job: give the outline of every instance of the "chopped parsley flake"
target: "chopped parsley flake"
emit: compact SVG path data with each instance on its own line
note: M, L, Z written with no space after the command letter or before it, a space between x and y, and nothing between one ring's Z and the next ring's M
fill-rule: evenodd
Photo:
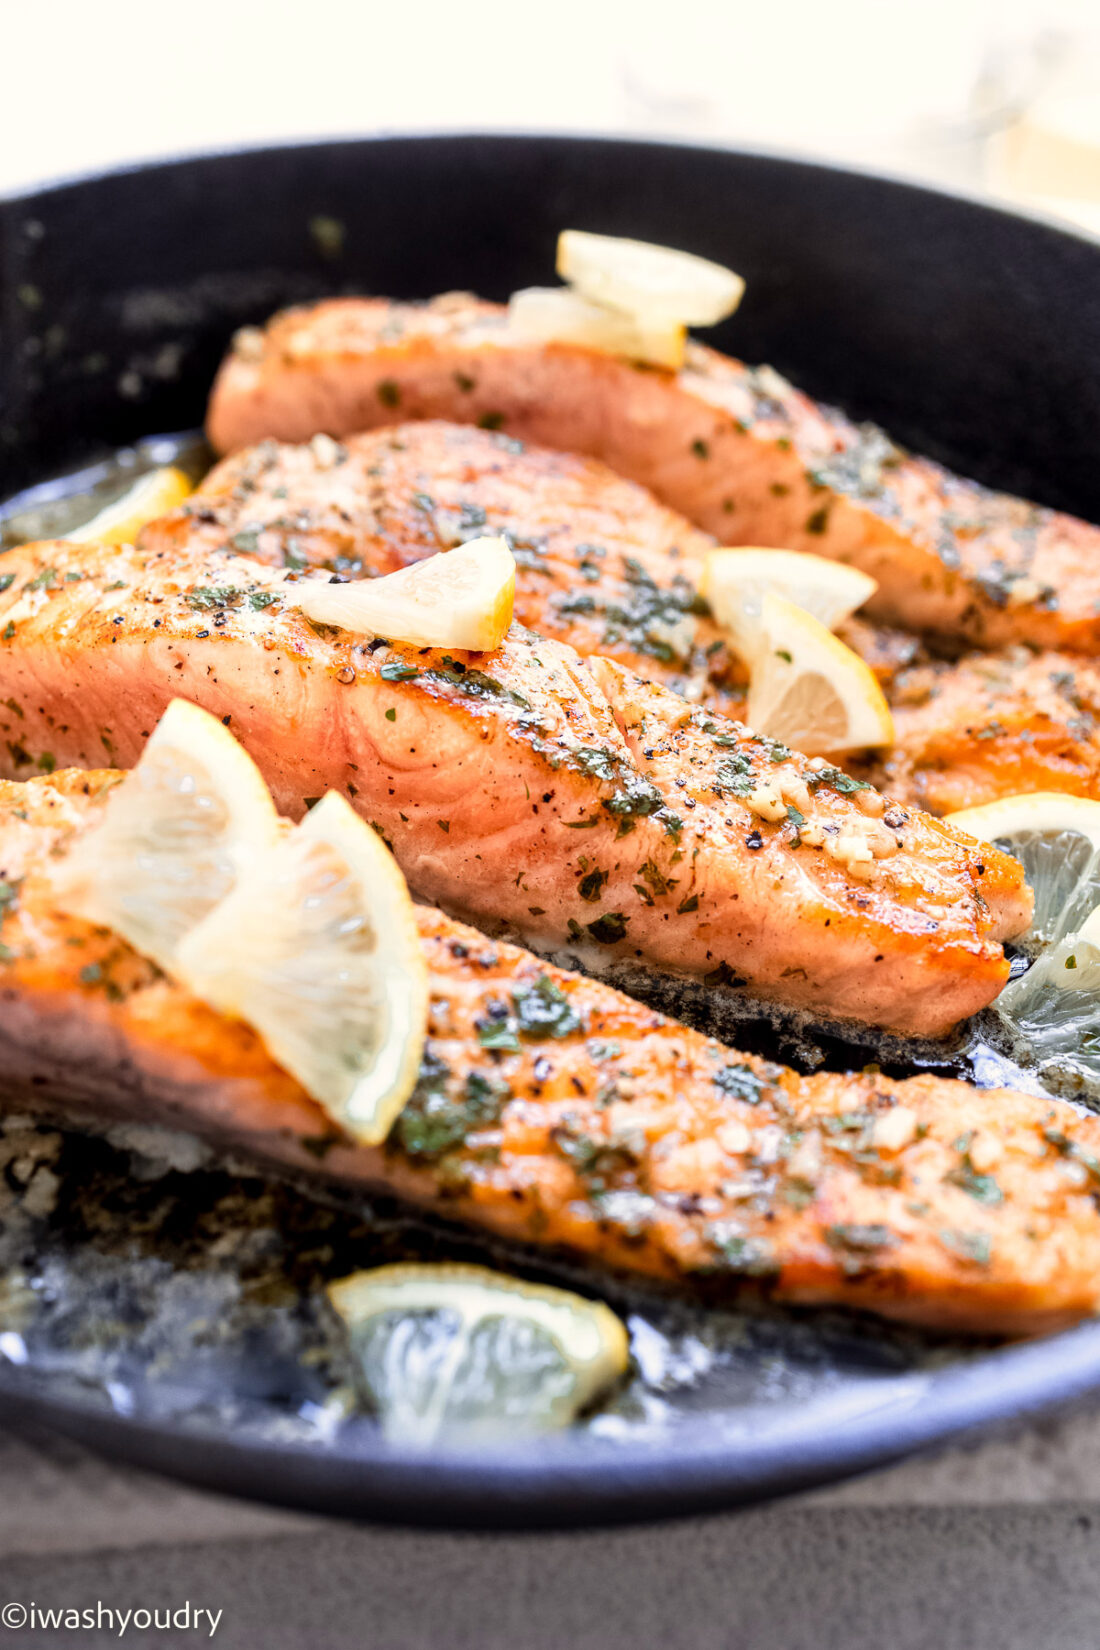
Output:
M761 1079L749 1066L742 1064L729 1064L717 1070L712 1079L715 1087L728 1096L754 1106L760 1104L764 1096L765 1086Z
M593 939L602 944L615 944L624 939L626 935L628 920L621 912L605 913L593 922L585 925Z
M521 1047L514 1021L510 1018L495 1020L491 1019L481 1021L477 1026L477 1036L480 1044L484 1049L507 1052L520 1052Z
M520 1034L532 1040L561 1039L569 1036L581 1029L581 1021L564 992L548 975L542 975L532 986L519 988L512 997Z
M720 1254L724 1269L746 1277L759 1278L776 1275L781 1269L771 1247L765 1240L750 1237L732 1223L716 1222L707 1227L705 1235L708 1243Z
M577 888L582 899L590 903L596 903L600 898L604 887L609 879L609 871L595 868L582 877Z
M402 661L392 660L382 665L380 671L381 679L390 682L398 682L418 678L419 672L417 668Z
M448 1092L449 1068L429 1051L425 1056L416 1088L396 1122L394 1135L404 1151L414 1157L433 1159L462 1146L468 1134L496 1123L510 1095L509 1085L496 1074L471 1071L457 1095Z
M950 1250L965 1260L978 1265L987 1266L991 1258L991 1241L988 1234L976 1231L940 1230L939 1235L940 1241Z

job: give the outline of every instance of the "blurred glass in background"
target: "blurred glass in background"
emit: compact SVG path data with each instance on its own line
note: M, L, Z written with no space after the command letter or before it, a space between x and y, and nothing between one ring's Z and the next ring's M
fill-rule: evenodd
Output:
M792 150L997 194L1100 228L1100 0L798 0L772 6L717 0L586 0L480 0L476 8L429 0L381 6L369 0L189 0L187 7L156 7L133 0L40 0L34 8L0 4L0 189L122 161L188 150L303 137L425 129L537 129L618 132Z

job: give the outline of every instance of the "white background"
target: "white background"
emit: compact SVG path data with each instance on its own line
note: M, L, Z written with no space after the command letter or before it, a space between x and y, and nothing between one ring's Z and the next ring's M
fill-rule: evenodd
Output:
M135 158L289 137L427 128L528 128L647 132L804 150L979 186L989 178L987 139L1025 106L1046 77L1077 73L1100 26L1100 0L666 0L479 1L466 5L438 0L189 0L174 8L143 0L0 0L0 192L45 178ZM1100 70L1090 58L1083 82L1100 112Z

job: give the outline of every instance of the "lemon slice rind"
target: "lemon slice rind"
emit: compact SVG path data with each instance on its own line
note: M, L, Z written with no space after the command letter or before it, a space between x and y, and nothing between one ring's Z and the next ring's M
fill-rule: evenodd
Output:
M230 891L253 852L277 841L280 824L269 790L252 759L220 720L191 702L172 700L146 744L138 763L106 797L102 819L78 837L50 874L54 896L60 908L118 933L142 953L172 973L180 940Z
M719 547L706 552L701 590L717 622L737 640L758 624L763 596L769 592L790 601L812 615L829 630L833 630L874 595L878 583L868 575L845 564L807 553L759 547Z
M1009 838L1021 832L1074 830L1087 838L1100 851L1100 802L1078 796L1056 792L1035 792L1009 796L962 810L946 816L949 822L986 841Z
M387 1435L406 1443L431 1444L441 1433L490 1434L517 1430L543 1431L564 1426L625 1373L630 1349L624 1325L609 1307L562 1289L530 1283L478 1266L398 1264L358 1273L327 1286L330 1300L347 1327L367 1389ZM401 1368L401 1335L411 1342L419 1319L426 1340L434 1329L439 1339L434 1349L420 1345L415 1369ZM500 1366L510 1347L528 1367L514 1370L511 1402L507 1386L509 1370ZM532 1354L543 1363L541 1392L531 1373ZM480 1377L487 1382L480 1395L468 1387ZM372 1329L381 1332L382 1346L375 1345Z
M731 314L740 303L746 284L733 270L703 258L658 244L567 229L558 236L557 273L584 297L654 323L661 322L694 326L713 325Z
M174 973L189 990L218 1011L245 1020L259 1033L274 1060L293 1075L346 1134L366 1145L381 1144L416 1083L424 1045L428 1010L428 976L414 908L402 873L375 831L332 791L295 828L252 859L229 895L180 943Z
M72 543L130 544L144 525L160 516L168 513L189 496L193 489L186 473L174 466L165 466L143 475L119 498L107 505L88 521L65 536Z
M474 652L491 652L500 646L512 621L515 590L515 561L503 537L481 537L376 579L340 584L306 580L294 587L294 598L308 619L358 633L423 647L445 647Z
M1100 902L1100 801L1054 792L1039 792L1010 796L948 815L945 822L981 840L993 842L1020 859L1035 896L1035 911L1031 927L1014 942L1025 948L1054 947L1066 936L1080 930Z
M868 665L812 615L784 598L766 590L761 597L760 616L742 631L744 655L751 674L745 719L755 731L782 742L807 755L832 755L893 744L894 723L882 691Z

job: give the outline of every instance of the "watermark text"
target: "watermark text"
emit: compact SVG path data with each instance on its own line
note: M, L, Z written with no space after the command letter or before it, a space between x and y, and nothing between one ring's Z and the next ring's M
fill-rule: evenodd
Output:
M47 1606L32 1600L28 1603L12 1601L0 1608L0 1625L11 1631L47 1629L77 1631L87 1630L110 1631L121 1639L131 1630L142 1633L173 1628L178 1631L193 1631L201 1638L213 1639L224 1612L194 1605L189 1600L176 1607L141 1607L122 1609L98 1601L94 1606L77 1607Z

